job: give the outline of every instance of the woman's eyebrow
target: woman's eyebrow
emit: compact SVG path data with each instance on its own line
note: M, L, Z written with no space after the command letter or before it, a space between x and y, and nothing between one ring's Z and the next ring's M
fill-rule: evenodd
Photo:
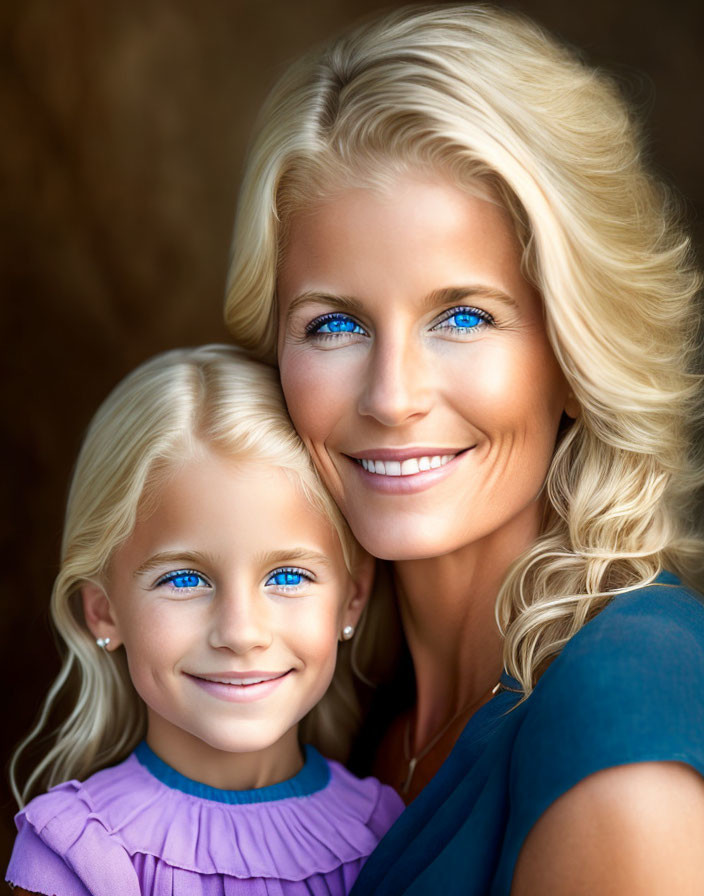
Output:
M319 291L307 291L296 296L290 303L287 310L286 317L287 320L299 307L308 303L321 302L331 305L341 310L348 311L352 313L359 314L363 312L363 306L361 302L353 297L344 295L332 294Z
M448 305L459 304L470 299L486 299L500 302L507 306L513 311L519 310L517 302L508 294L494 287L477 284L475 285L449 286L434 290L425 296L422 301L423 308L430 310L442 305ZM331 306L339 310L359 315L364 312L364 306L361 301L352 296L327 293L313 290L299 294L290 302L286 315L287 319L291 317L298 308L308 303L321 302Z
M460 304L470 299L475 299L479 300L486 299L497 301L506 305L513 311L519 310L517 302L508 294L494 287L477 284L478 285L455 286L444 287L433 291L426 296L423 302L424 306L431 310L440 305L448 305Z

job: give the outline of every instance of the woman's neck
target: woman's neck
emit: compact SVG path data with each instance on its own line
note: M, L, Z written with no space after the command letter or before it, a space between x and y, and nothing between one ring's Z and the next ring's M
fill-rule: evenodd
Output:
M394 569L402 621L415 671L417 699L414 730L414 749L421 749L450 719L466 710L466 719L489 698L503 668L503 641L495 617L496 598L509 567L536 539L539 529L540 506L536 504L499 531L449 554L434 558L396 562Z

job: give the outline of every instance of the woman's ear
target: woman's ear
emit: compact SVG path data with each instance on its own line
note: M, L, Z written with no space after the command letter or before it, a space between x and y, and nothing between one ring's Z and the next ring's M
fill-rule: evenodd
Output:
M375 574L375 559L359 547L356 560L354 573L351 575L347 601L343 615L343 626L349 626L356 627L370 596Z
M573 392L570 390L567 395L564 407L564 411L567 416L574 420L580 415L580 406Z
M85 621L88 628L95 638L107 641L105 649L111 651L120 646L122 642L118 625L116 620L108 597L104 589L98 584L91 582L85 582L80 589L83 605Z

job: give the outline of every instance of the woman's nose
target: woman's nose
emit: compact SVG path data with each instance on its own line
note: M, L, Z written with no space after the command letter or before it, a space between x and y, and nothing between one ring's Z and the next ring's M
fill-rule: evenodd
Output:
M399 426L417 417L425 416L432 404L430 393L430 378L421 347L399 335L393 335L387 339L379 339L370 354L361 389L358 407L360 414L373 417L385 426Z
M218 594L213 604L213 614L210 627L209 642L212 647L229 650L236 654L244 654L255 649L266 649L272 642L273 637L270 615L267 611L266 603L256 594L247 593L246 588L237 593L232 592Z

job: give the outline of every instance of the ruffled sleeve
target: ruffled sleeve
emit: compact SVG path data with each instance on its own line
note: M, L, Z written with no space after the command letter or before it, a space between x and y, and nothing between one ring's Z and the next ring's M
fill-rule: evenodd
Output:
M684 762L704 776L704 609L699 597L680 586L672 574L663 574L655 585L618 597L575 636L540 679L527 704L527 709L514 743L509 780L510 813L501 865L506 881L497 881L493 892L509 892L511 877L521 846L535 823L551 804L587 776L610 767L637 762L670 761Z
M112 896L116 893L126 896L141 896L137 875L125 850L111 838L102 823L92 815L89 806L81 796L81 784L72 781L55 788L31 801L15 818L18 834L5 879L27 890L51 896Z
M15 887L20 887L29 891L49 896L60 893L64 896L90 896L89 892L77 876L57 854L44 843L31 826L25 823L24 819L18 817L19 829L6 875L6 881Z

